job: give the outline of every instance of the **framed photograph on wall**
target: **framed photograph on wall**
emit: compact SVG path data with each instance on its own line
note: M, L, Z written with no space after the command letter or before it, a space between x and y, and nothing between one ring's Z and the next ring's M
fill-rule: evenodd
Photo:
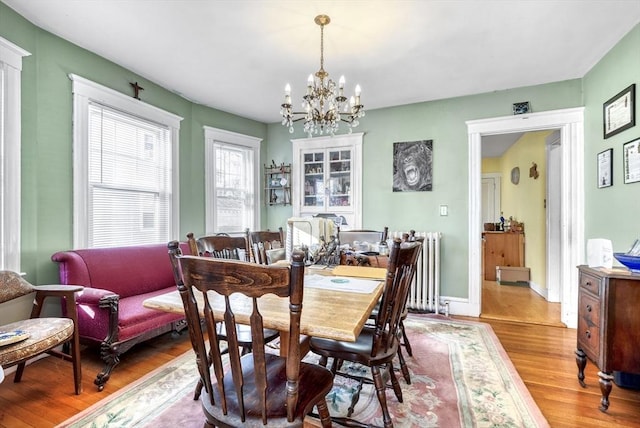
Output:
M426 191L432 191L433 165L433 140L420 140L422 141L400 142L393 143L393 192Z
M624 144L623 149L623 168L624 182L625 184L629 183L640 182L640 138L637 139Z
M603 188L612 186L613 182L612 169L612 157L613 149L611 148L601 152L597 154L597 170L598 188Z
M635 125L635 84L632 84L604 103L603 108L603 118L604 138L606 139Z

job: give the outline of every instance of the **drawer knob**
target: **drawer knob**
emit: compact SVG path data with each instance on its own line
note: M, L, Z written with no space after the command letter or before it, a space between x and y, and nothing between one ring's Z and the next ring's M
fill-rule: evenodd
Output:
M585 334L588 339L592 338L591 337L591 335L590 331L586 331Z
M586 281L586 286L590 286L593 284L589 281Z
M589 304L587 304L586 308L588 312L591 312L592 310L592 306Z

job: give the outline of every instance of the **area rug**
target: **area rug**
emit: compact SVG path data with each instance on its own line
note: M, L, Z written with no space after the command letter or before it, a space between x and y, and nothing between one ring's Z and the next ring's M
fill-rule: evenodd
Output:
M403 403L399 403L391 390L387 391L387 401L395 427L494 427L549 427L489 325L481 323L455 320L441 316L411 314L405 323L413 351L413 357L406 357L411 375L411 384L407 384L398 372L398 378L402 388ZM115 393L61 424L59 428L169 427L200 428L204 421L199 401L192 400L197 378L194 358L192 352L187 352L124 389ZM382 426L382 416L373 386L364 385L359 401L351 417L370 426ZM353 381L338 375L327 398L331 416L345 416L356 387ZM369 373L369 369L352 365L344 365L342 371ZM311 354L307 359L317 358Z

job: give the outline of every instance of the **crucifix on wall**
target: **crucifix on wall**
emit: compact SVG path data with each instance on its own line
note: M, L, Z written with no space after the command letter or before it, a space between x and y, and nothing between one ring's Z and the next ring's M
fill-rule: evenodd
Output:
M134 91L134 98L140 100L139 93L142 90L144 90L144 88L138 85L138 82L132 83L130 81L130 85L133 87Z

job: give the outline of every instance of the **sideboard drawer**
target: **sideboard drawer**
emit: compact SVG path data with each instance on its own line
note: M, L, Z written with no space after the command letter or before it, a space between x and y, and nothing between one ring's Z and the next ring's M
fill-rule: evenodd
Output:
M600 285L601 281L600 278L582 272L580 275L579 286L598 296L600 295Z
M578 327L577 336L578 344L592 360L598 362L600 357L600 336L601 334L600 301L592 296L583 292L579 293L578 322Z

